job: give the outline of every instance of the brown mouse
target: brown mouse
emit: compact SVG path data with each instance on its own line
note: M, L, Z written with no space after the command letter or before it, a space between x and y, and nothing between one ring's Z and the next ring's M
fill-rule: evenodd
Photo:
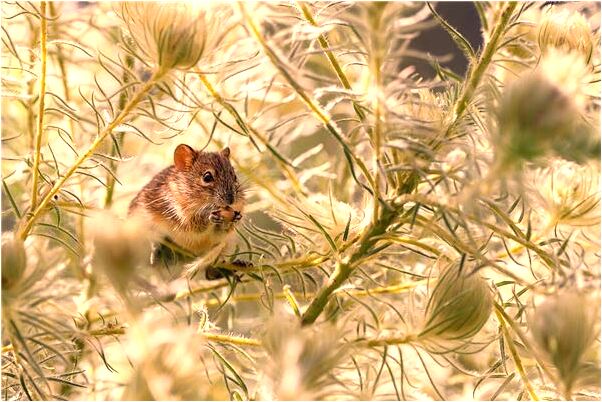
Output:
M138 193L129 206L128 216L138 215L147 221L160 238L168 240L196 256L200 256L223 249L229 238L234 232L234 226L241 220L244 206L244 191L230 162L230 148L225 148L219 152L207 152L197 151L185 144L179 144L174 153L174 164L159 173Z

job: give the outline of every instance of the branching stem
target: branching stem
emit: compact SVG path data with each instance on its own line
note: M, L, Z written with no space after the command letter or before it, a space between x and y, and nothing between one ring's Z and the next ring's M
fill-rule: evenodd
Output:
M41 155L41 146L44 129L45 101L46 85L47 59L47 25L46 10L47 2L43 1L40 4L40 55L41 65L40 63L38 112L37 121L37 129L35 141L34 156L32 171L33 179L31 193L31 210L36 208L38 201L39 168Z
M89 157L91 157L100 144L110 135L115 128L123 122L161 78L168 72L161 69L155 72L144 84L129 101L121 112L101 131L93 142L88 148L86 152L82 153L60 179L58 179L50 190L46 194L37 207L23 224L19 232L19 238L26 239L35 222L41 215L45 208L53 198L61 189L65 183Z

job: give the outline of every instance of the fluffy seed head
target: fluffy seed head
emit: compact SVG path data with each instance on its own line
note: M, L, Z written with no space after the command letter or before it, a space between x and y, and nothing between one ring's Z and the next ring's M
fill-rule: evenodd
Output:
M464 344L480 331L491 315L493 300L490 288L485 280L477 273L468 273L465 265L461 270L459 264L453 264L444 269L440 276L427 304L425 322L424 326L418 337L419 341L424 342L429 349L436 350L442 345L455 345L460 346Z
M565 9L558 11L550 9L545 15L539 26L538 33L538 41L542 54L546 53L550 48L557 48L581 53L588 62L591 58L593 51L595 41L591 30L585 18L581 13L575 12L571 12Z
M597 332L596 323L598 319L597 308L599 301L590 300L581 294L574 292L565 292L548 297L542 304L536 307L535 311L529 318L533 336L541 352L558 371L558 375L565 388L565 394L569 395L573 386L580 376L584 356L596 338Z
M600 195L598 185L599 174L592 166L586 165L581 166L575 163L562 160L554 160L548 167L537 170L530 181L537 198L536 200L550 216L551 221L576 226L592 226L600 223Z

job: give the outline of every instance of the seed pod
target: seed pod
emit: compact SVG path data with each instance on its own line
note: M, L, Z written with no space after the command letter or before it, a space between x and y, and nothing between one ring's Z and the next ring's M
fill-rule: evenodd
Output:
M206 49L207 41L207 36L210 31L207 26L205 5L187 2L162 3L158 2L123 2L120 9L120 13L137 48L148 61L157 65L164 70L177 69L189 69L196 65Z
M554 11L548 11L539 26L538 33L538 43L543 54L550 48L557 48L569 51L576 51L583 55L587 63L590 61L594 47L594 39L591 28L582 14L578 12L571 12L566 9L558 12Z
M12 232L7 232L2 235L1 255L2 287L2 291L9 291L22 279L26 266L26 255L23 241L16 238Z
M585 354L591 346L597 335L596 321L598 316L597 309L598 302L590 301L584 296L575 292L570 293L565 292L560 294L548 297L543 303L536 307L535 312L529 316L530 325L533 337L540 350L546 358L558 371L558 376L565 388L565 394L568 396L580 375Z
M486 281L477 273L470 274L466 272L467 268L460 269L460 265L454 264L445 269L440 276L427 304L425 324L418 336L419 341L427 342L427 346L431 349L437 349L433 346L442 343L456 343L462 345L478 333L488 320L491 314L493 301L491 291Z

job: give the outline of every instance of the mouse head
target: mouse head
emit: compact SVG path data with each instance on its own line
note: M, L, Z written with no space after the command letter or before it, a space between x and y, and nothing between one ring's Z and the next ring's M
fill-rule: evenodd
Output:
M174 153L174 164L178 179L178 192L183 195L178 201L184 210L189 211L193 214L198 214L212 222L218 224L236 222L241 219L244 202L244 193L229 159L231 150L227 147L219 152L205 152L197 151L185 144L179 144Z

